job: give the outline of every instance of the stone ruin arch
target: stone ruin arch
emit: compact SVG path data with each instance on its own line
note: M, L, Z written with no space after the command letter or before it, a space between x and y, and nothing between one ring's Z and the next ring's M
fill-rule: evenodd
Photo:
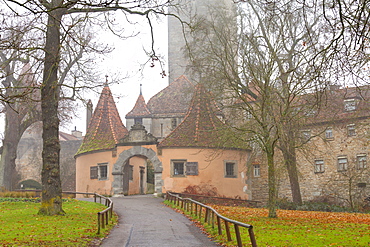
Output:
M131 157L136 156L144 156L152 162L154 169L154 187L155 193L160 194L162 193L163 180L162 179L162 162L158 158L156 152L151 149L146 148L139 146L135 146L131 148L120 153L116 163L114 164L112 173L114 180L112 184L113 196L123 195L123 169L125 164Z

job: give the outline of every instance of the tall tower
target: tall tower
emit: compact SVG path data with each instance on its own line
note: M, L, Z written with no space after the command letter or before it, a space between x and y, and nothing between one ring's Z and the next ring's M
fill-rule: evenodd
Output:
M168 17L168 57L169 79L169 84L183 74L186 76L192 81L197 82L197 78L193 78L193 75L190 70L190 59L185 55L187 51L186 44L192 40L189 32L189 28L186 23L192 23L196 19L198 20L203 19L207 20L211 16L210 12L218 6L231 9L233 5L232 0L177 0L175 5L169 8L169 13L176 15L178 18L171 16Z

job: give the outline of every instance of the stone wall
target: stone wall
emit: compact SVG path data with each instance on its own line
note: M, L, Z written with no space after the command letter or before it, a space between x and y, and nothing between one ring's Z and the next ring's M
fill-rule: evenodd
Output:
M317 126L313 126L307 129L311 132L311 138L307 143L297 150L297 160L301 193L303 201L307 201L315 199L324 198L349 206L349 201L360 202L366 197L370 195L369 150L370 119L353 119L345 121ZM261 167L261 177L254 177L251 170L252 191L253 200L260 200L266 202L268 198L268 182L267 165L263 159L260 163ZM278 194L280 198L285 198L292 199L289 181L286 170L282 164L281 155L277 149L275 159L277 167L278 181L279 188ZM347 169L342 171L338 171L338 159L347 158ZM359 157L366 157L367 161L366 168L358 169L358 163ZM315 171L315 161L322 160L324 167L323 171ZM347 126L354 124L356 133L352 136L348 136L348 131ZM328 128L332 128L333 138L326 138L325 131Z
M16 168L18 175L19 179L18 183L25 180L31 179L41 183L42 157L42 142L41 133L36 131L34 134L26 133L21 139L18 146L16 164ZM82 142L81 140L70 140L68 141L61 141L60 162L61 171L62 189L66 191L75 191L75 161L74 156Z

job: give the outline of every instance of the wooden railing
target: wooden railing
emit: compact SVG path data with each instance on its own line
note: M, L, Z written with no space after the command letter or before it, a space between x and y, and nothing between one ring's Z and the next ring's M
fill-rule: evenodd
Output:
M61 193L66 194L72 194L76 195L79 194L87 196L93 196L94 200L95 204L96 203L98 198L99 198L99 203L103 205L102 200L104 200L104 204L107 208L97 213L98 227L97 234L101 234L100 233L102 227L104 229L107 224L108 226L109 221L112 217L113 213L113 201L109 198L96 193L82 192L64 191ZM28 191L32 192L41 193L41 190L14 190L17 191Z
M213 202L218 202L214 204L230 205L235 204L240 205L246 207L260 207L258 206L262 204L262 202L253 200L248 200L233 198L219 197L213 196L209 196L197 194L181 193L172 193L178 195L181 197L186 198L190 198L194 200L198 201L202 203Z
M244 227L248 229L250 240L253 247L257 247L255 236L253 230L253 226L251 225L236 221L225 217L218 213L216 210L209 206L205 205L190 198L183 198L171 192L166 192L166 200L167 200L182 208L185 211L192 213L194 213L196 217L200 217L201 222L204 215L204 223L210 224L214 228L216 223L218 228L218 234L222 236L223 230L221 221L223 221L226 234L228 241L232 241L231 233L229 223L234 225L236 239L239 247L243 246L239 227ZM216 217L216 222L214 221Z

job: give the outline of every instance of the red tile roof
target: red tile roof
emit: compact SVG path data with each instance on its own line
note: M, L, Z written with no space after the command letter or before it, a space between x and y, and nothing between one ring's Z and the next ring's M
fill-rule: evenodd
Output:
M193 98L191 102L190 107L186 116L180 125L163 140L158 146L159 148L172 147L181 147L224 148L241 148L246 149L244 145L237 137L228 126L225 125L216 115L219 110L216 105L212 97L210 92L208 92L202 84L198 84L196 87Z
M147 105L150 112L154 115L168 114L181 115L186 114L194 91L194 85L184 76L180 76L168 86L154 96L149 100Z
M318 124L322 123L352 120L357 118L370 117L370 86L362 86L359 87L335 88L331 90L328 89L319 94L311 94L305 95L300 99L299 104L302 105L308 105L308 106L317 104L317 106L305 124ZM345 101L353 99L355 104L355 110L345 110Z
M127 114L126 113L126 118L141 117L149 117L151 114L145 102L144 98L142 94L140 94L135 104L135 105L131 111Z
M110 90L108 86L105 86L102 91L101 95L93 115L89 124L87 132L82 144L78 150L77 154L93 151L109 149L114 148L120 139L127 135L128 131L122 122L117 109Z

